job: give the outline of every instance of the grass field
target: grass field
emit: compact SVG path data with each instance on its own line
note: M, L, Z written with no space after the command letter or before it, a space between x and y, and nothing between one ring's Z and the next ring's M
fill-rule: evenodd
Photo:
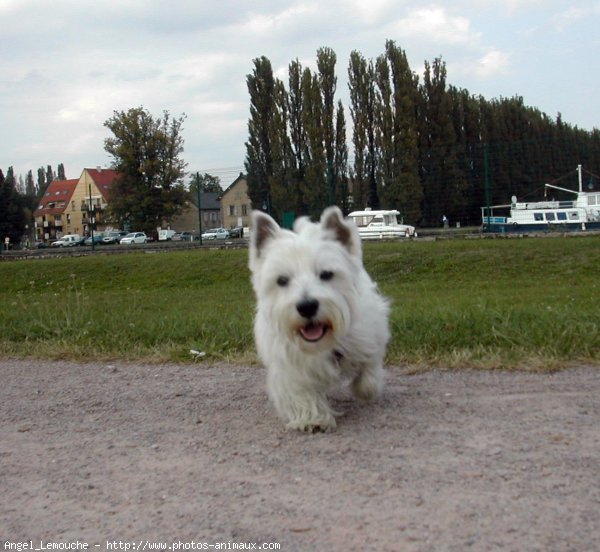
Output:
M579 362L599 364L600 358L600 236L539 239L421 241L365 244L365 265L393 304L391 323L393 336L388 353L388 363L424 367L442 367L552 369ZM208 358L255 362L252 334L253 297L247 267L247 250L200 250L7 262L0 263L0 357L165 361L191 361L190 349L205 351Z

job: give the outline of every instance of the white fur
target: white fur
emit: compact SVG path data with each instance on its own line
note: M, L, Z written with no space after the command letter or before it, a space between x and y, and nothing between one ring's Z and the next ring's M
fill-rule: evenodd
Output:
M351 221L345 221L337 206L324 210L320 223L313 224L307 219L298 219L292 231L281 229L270 216L257 211L253 211L249 262L257 303L254 331L258 353L268 370L267 385L270 397L277 411L290 428L312 431L336 427L335 414L327 401L326 392L346 381L350 381L353 394L361 400L371 400L381 391L384 376L383 363L386 346L390 336L388 326L389 306L363 267L361 243L356 226ZM309 320L320 330L325 325L328 329L318 341L306 341L299 330L307 326L309 318L299 313L298 304L307 301L318 302L318 308Z

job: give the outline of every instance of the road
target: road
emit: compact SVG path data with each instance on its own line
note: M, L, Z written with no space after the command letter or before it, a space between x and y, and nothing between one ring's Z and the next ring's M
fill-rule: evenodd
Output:
M554 374L516 372L434 371L409 376L407 369L391 367L384 393L373 405L358 404L343 390L333 397L334 406L343 411L335 432L311 435L286 431L267 402L262 368L227 364L142 365L117 362L87 363L0 360L0 536L5 542L62 543L86 542L92 550L104 550L112 542L144 544L179 542L179 548L218 543L277 544L280 550L477 551L591 551L600 550L600 370L596 367L581 367Z

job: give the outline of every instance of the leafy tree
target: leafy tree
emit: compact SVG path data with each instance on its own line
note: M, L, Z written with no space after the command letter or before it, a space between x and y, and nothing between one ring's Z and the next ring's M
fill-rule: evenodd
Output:
M195 198L199 187L201 192L206 193L221 193L223 190L220 183L220 178L207 173L201 174L197 172L191 175L189 186L189 190Z
M185 191L182 180L185 174L186 163L181 159L184 141L181 133L185 115L172 119L168 111L164 111L162 117L154 118L146 109L139 107L117 112L103 124L115 135L105 140L105 149L113 158L113 168L120 173L112 188L109 209L113 220L127 223L134 228L152 232L164 219L168 219L181 211L185 196Z
M58 165L56 181L57 180L66 180L64 165L65 164L61 163Z

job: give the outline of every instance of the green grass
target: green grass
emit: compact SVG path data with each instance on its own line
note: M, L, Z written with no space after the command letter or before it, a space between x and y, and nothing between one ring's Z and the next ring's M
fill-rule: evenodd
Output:
M443 367L552 369L575 363L598 363L600 355L600 237L573 237L548 239L462 240L427 242L374 243L365 245L365 265L392 303L391 325L393 334L388 353L388 363L424 367ZM255 360L252 332L253 297L247 267L246 250L196 250L184 252L51 259L0 263L0 357L165 361L191 361L190 349L205 351L209 358L251 362Z

